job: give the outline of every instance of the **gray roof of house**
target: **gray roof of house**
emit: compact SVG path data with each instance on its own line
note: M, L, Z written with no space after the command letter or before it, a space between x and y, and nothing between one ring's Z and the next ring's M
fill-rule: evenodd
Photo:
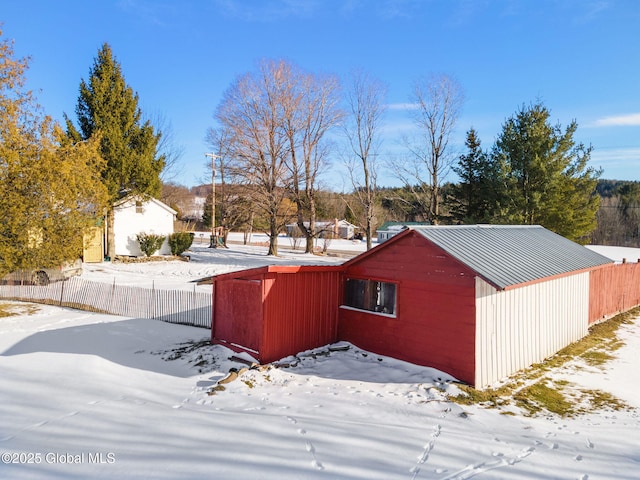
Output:
M417 232L472 269L491 284L502 289L520 284L612 263L612 260L539 226L468 225L470 226L437 226L411 227Z

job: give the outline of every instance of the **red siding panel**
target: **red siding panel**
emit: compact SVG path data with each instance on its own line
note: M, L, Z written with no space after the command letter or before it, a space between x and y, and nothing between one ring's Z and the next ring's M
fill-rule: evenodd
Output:
M475 370L475 273L421 236L409 234L358 261L346 264L344 277L372 278L397 282L397 313L395 318L342 308L339 315L338 338L348 341L370 351L442 370L465 382L473 383Z
M338 300L340 296L341 267L267 267L229 274L225 274L214 280L214 307L212 327L212 342L224 344L237 351L249 351L259 362L266 363L313 348L335 342L337 337Z
M335 342L337 333L338 299L340 288L340 271L334 270L325 272L299 272L295 274L277 274L265 297L265 324L262 360L266 362L274 361L289 355Z
M235 349L244 349L255 355L260 352L262 339L261 335L263 315L262 308L262 285L260 279L233 279L215 284L214 317L212 336L212 341L223 343Z

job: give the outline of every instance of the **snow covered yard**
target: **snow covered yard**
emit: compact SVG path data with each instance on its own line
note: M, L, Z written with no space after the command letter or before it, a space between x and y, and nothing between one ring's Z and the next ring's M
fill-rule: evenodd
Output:
M446 400L446 393L456 394L458 388L445 373L366 352L342 343L349 349L324 348L287 359L291 366L248 371L211 396L211 389L232 369L246 366L228 359L233 353L223 347L207 345L208 330L140 319L110 316L40 305L12 304L13 316L0 317L0 369L3 378L0 393L0 478L126 478L395 479L541 478L556 479L636 479L640 470L640 449L636 435L640 426L640 319L621 327L618 335L625 344L603 368L576 368L569 377L579 387L600 389L621 398L630 408L619 410L604 409L570 419L546 414L531 418L521 412L511 415L473 405L463 406ZM170 288L194 288L191 281L215 273L277 262L339 262L345 259L292 254L274 260L251 248L233 245L228 251L194 247L191 262L159 262L155 264L99 264L84 270L88 278L136 284L153 281Z
M197 235L192 248L184 253L190 257L190 261L161 261L142 263L105 262L96 264L84 264L84 272L82 277L88 280L146 287L181 289L192 290L196 288L201 291L212 291L210 286L195 287L193 282L211 275L274 264L285 265L326 265L343 263L348 257L331 253L337 251L355 256L366 249L364 242L353 242L345 240L332 240L332 248L327 255L304 254L300 246L296 251L292 248L289 237L279 237L279 257L267 256L266 234L254 234L251 239L252 245L242 245L242 234L232 233L229 238L236 243L230 243L229 249L222 248L214 249L208 248L208 240L202 240Z

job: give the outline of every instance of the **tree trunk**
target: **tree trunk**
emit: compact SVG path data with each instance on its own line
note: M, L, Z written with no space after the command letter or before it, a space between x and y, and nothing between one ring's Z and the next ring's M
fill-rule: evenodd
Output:
M306 244L305 253L313 253L314 249L315 227L316 216L315 205L315 201L313 197L307 191L307 197L309 205L309 227L306 238Z
M278 255L278 237L277 218L272 217L270 220L269 248L267 255L271 255L276 256Z
M113 225L114 225L114 210L112 205L108 210L106 219L107 231L107 255L112 262L114 259L116 254L115 251L115 237Z

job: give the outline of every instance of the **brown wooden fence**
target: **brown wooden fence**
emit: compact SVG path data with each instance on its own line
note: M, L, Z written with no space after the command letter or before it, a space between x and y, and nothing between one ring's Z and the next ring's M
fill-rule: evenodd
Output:
M623 263L610 265L591 271L590 276L590 291L589 324L611 317L619 313L624 312L640 304L640 263Z
M212 304L212 293L177 290L163 290L103 283L84 280L78 276L65 281L52 283L47 286L21 285L0 285L0 299L15 300L49 304L84 310L138 318L156 319L168 322L206 328L211 328Z

